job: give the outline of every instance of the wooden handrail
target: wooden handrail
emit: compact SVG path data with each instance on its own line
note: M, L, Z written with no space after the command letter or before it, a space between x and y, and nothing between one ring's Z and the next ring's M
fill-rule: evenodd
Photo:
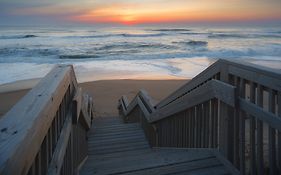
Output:
M155 113L151 118L150 122L155 122L157 121L173 115L174 114L189 108L210 100L214 98L218 99L232 107L235 107L235 87L219 81L217 80L210 80L210 81L183 96L167 106L164 107L158 110Z
M122 104L121 108L125 116L129 115L133 110L138 105L146 115L145 116L149 123L157 122L157 121L173 115L174 114L188 108L202 103L211 99L216 98L233 107L235 106L235 87L219 81L217 80L210 80L210 81L188 93L182 96L168 105L160 109L155 110L152 104L149 99L153 99L150 97L148 97L148 94L141 90L127 107L126 104ZM125 101L121 100L127 98L123 96L120 101Z
M180 97L186 93L199 86L214 78L216 79L220 79L220 74L223 69L227 68L229 72L238 76L244 77L249 80L256 81L261 84L266 86L271 85L271 87L277 90L281 90L281 86L280 83L281 79L280 75L280 71L279 71L250 63L241 61L229 60L220 59L192 79L192 80L185 84L167 97L156 105L155 108L160 108L170 103Z
M192 81L190 81L172 93L167 97L158 103L155 107L156 108L162 108L162 107L167 105L177 99L184 95L186 93L193 90L194 89L212 79L216 76L218 75L221 70L222 64L225 61L221 60L219 60L210 66L205 70L193 78Z
M92 106L92 100L88 99L86 107L80 99L81 94L72 66L60 65L54 68L9 111L0 120L0 174L9 174L13 175L20 174L45 174L49 171L49 174L72 174L76 169L81 160L85 158L87 149L86 132L89 128L89 119L92 115L92 111L89 112L88 108ZM87 121L85 126L80 122L83 118ZM70 164L74 167L67 169L65 166ZM72 154L75 160L68 160ZM79 150L78 147L84 146L83 150ZM77 123L73 122L75 117ZM78 145L73 143L79 142ZM71 134L71 137L66 136ZM82 134L85 136L81 138ZM73 151L68 150L73 149ZM74 97L75 92L76 96Z

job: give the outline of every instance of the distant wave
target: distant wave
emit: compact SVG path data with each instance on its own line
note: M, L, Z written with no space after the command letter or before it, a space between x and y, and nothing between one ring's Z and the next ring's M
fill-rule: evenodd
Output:
M281 34L281 31L270 31L267 33L280 34Z
M39 37L35 35L17 35L15 36L0 36L0 39L21 39L32 38Z
M256 35L259 37L264 38L281 38L281 35L276 34L278 35L274 34L273 35L271 34L264 34L260 35ZM281 33L280 32L280 34L281 34Z
M208 42L206 41L196 41L193 40L189 41L186 42L184 41L176 42L172 42L175 44L182 44L192 46L207 46L208 44Z
M250 35L236 34L211 34L207 37L212 38L248 38L252 36Z
M156 37L168 35L164 33L157 33L155 34L120 34L124 37Z
M281 35L275 34L232 34L222 33L216 34L216 33L214 34L209 34L208 38L215 38L219 39L224 38L235 38L239 39L240 37L240 39L251 38L281 38Z
M186 35L200 35L209 34L207 33L193 32L183 32L179 34Z
M99 48L95 48L98 50L108 50L121 49L119 50L126 49L143 49L147 48L156 49L174 49L175 47L176 46L169 45L158 43L134 43L128 42L124 42L122 43L118 43L105 45Z
M70 55L72 54L68 55L59 55L59 59L84 59L95 58L99 58L100 56L99 55L95 55L81 54Z
M130 34L122 33L120 34L112 34L96 35L80 36L68 36L65 38L101 38L116 37L158 37L168 35L164 33L147 34Z
M64 36L62 38L72 39L72 38L74 39L79 38L77 39L81 38L83 39L86 38L104 38L116 36L117 35L111 34L105 34L101 35L78 35Z
M0 56L32 56L30 57L39 56L51 56L59 54L59 50L54 48L29 48L21 47L19 48L0 48Z
M166 32L183 32L192 31L189 29L175 28L173 29L152 29L151 31Z

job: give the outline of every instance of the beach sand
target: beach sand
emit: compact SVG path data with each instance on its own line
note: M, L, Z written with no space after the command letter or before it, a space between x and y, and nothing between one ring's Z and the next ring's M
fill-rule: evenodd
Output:
M127 95L129 102L137 94L140 89L144 89L157 101L159 101L167 96L181 86L189 80L102 80L100 81L96 81L80 83L84 93L85 92L92 96L94 101L94 107L95 111L98 116L117 116L118 112L117 108L118 100L122 95ZM0 85L0 116L4 115L8 111L12 108L12 106L28 92L30 88L34 86L38 82L38 78L33 80L30 80Z

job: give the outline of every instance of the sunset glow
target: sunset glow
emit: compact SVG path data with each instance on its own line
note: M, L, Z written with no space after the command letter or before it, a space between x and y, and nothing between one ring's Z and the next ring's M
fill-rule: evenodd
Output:
M164 5L150 4L149 6L145 5L117 5L102 7L84 13L76 16L71 17L70 19L78 22L95 23L120 23L125 24L158 23L181 22L189 22L212 21L235 21L256 20L277 19L281 18L281 13L277 10L272 10L268 7L264 7L262 8L258 6L254 9L243 8L235 7L230 8L226 6L217 6L209 1L203 5L199 2L193 3L182 2L182 4L170 4ZM264 8L268 8L267 10Z
M184 0L175 0L171 1L163 0L130 0L124 0L92 1L88 0L76 1L69 1L63 0L59 2L50 2L46 0L40 3L34 0L27 0L31 3L20 3L18 5L13 1L12 2L8 1L2 5L3 10L2 11L3 15L9 17L20 16L21 18L28 17L29 19L41 17L47 19L54 19L60 21L79 23L88 23L92 24L99 23L114 23L131 25L134 24L157 23L199 22L204 22L245 21L274 20L281 21L281 0L270 0L266 1L260 0L250 0L246 1L238 0L230 0L226 1L220 0L200 0L196 1Z

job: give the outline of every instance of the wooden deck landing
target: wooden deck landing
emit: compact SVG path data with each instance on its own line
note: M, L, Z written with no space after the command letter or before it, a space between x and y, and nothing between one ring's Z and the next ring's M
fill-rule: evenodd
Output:
M120 118L115 117L110 118L99 118L94 120L94 124L89 133L88 150L89 157L80 171L80 175L97 174L232 174L230 169L225 166L216 156L214 152L206 149L194 149L150 148L142 129L138 123L128 124L123 123Z

